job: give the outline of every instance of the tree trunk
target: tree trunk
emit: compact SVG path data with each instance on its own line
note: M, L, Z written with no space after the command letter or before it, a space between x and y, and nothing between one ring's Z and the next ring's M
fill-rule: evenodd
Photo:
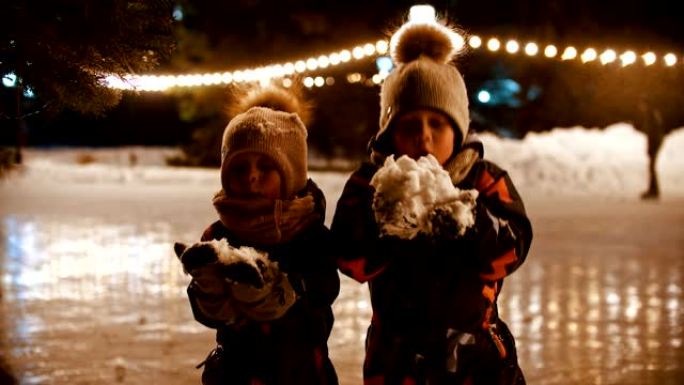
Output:
M15 110L14 123L15 157L14 162L17 164L21 164L23 160L22 149L25 143L25 122L22 113L22 108L23 86L19 77L17 75L17 80L15 90Z

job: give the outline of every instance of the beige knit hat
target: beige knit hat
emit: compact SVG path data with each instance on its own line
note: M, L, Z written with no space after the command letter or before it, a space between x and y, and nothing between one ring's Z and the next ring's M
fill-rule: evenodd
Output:
M392 37L390 44L390 52L397 67L384 81L381 90L380 128L374 139L373 148L385 154L389 149L389 137L388 133L395 118L405 112L420 108L434 109L443 112L452 120L456 135L456 148L462 145L468 131L470 120L468 106L468 96L465 84L462 76L455 66L450 63L461 47L457 44L458 35L448 27L437 23L415 23L409 22L401 27Z
M232 106L232 111L244 111L234 116L224 131L221 150L221 182L224 190L228 191L228 171L235 156L245 152L255 152L267 155L274 160L281 176L282 199L290 198L305 187L307 182L307 131L303 122L299 115L305 116L308 112L306 106L292 93L280 88L268 87L249 90L239 102Z

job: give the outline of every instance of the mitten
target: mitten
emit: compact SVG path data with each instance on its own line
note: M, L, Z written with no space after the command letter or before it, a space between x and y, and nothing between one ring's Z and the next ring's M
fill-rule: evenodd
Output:
M203 293L209 295L218 295L225 294L227 289L223 271L223 267L218 261L218 256L219 250L216 244L217 241L201 242L188 246L182 243L175 243L174 250L181 262L183 266L184 271L192 276L195 286Z
M256 288L262 288L264 285L264 279L262 274L266 267L265 263L261 260L256 260L254 264L243 261L236 261L227 265L223 265L223 272L225 277L228 282L236 284L242 284Z
M233 298L237 300L236 305L247 318L257 321L265 321L277 319L283 316L296 301L296 294L290 283L286 274L281 272L277 272L274 278L266 283L262 288L257 288L242 284L236 284L231 287Z

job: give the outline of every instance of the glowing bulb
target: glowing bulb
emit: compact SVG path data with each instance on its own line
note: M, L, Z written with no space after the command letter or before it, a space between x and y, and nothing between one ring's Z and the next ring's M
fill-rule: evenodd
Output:
M300 60L296 62L295 61L294 67L296 72L301 73L305 71L306 71L306 64L304 61Z
M478 100L482 103L488 103L491 99L491 94L487 91L485 90L481 90L477 95Z
M2 84L6 87L10 88L11 87L15 87L16 85L17 78L15 74L13 73L8 73L2 77Z
M487 48L491 51L493 52L498 51L499 47L500 49L500 44L499 40L495 38L492 38L488 40L487 44Z
M356 60L363 58L364 54L364 50L362 47L358 46L352 50L352 55Z
M339 59L340 57L341 62L347 62L351 60L351 55L350 51L346 50L342 50L339 54Z
M626 51L626 52L619 56L623 67L633 64L636 60L636 54L632 51Z
M310 88L314 85L314 79L310 77L306 77L303 81L305 87Z
M577 51L574 47L570 46L564 50L564 51L561 57L562 60L571 60L577 57Z
M482 43L482 41L480 37L475 35L469 37L469 45L473 48L477 49L477 48L481 47Z
M285 88L288 88L292 86L292 80L288 78L286 78L282 80L282 83Z
M676 64L677 63L677 59L676 55L672 54L673 53L669 53L664 56L664 60L667 66L672 66Z
M340 62L341 61L340 56L338 53L331 53L329 57L329 61L331 65L338 65Z
M557 48L553 45L547 45L544 50L544 55L549 58L555 57L557 54Z
M372 77L372 82L375 84L379 84L381 83L383 79L381 75L379 74L374 74Z
M318 67L321 68L327 68L330 63L328 57L326 56L319 56L317 60Z
M389 46L387 41L385 40L380 40L376 42L375 47L376 50L378 54L382 55L386 53L387 53Z
M349 83L355 83L361 81L361 74L357 73L352 73L347 75L347 79Z
M314 79L314 85L318 87L322 87L325 83L324 77L318 76Z
M409 21L415 23L434 23L436 20L436 16L435 9L430 5L415 5L410 8L409 13Z
M306 68L309 70L314 70L318 68L318 64L317 60L313 58L309 58L306 62Z
M617 55L615 51L611 49L608 49L602 53L599 58L600 58L601 63L605 65L606 64L614 62L617 58Z
M519 51L519 44L514 40L509 40L506 44L505 48L507 52L513 54Z
M384 72L388 73L392 70L393 66L393 63L390 57L386 56L381 56L376 59L376 66L380 72Z
M289 62L283 66L284 72L284 74L288 75L292 75L295 71L295 67L293 63Z
M530 42L525 45L525 53L530 56L533 56L537 54L539 49L536 43Z
M648 52L644 54L643 53L642 58L646 66L648 66L654 64L656 61L656 55L652 52Z
M587 48L581 55L581 59L584 63L592 61L596 59L597 57L597 53L595 49L591 48Z

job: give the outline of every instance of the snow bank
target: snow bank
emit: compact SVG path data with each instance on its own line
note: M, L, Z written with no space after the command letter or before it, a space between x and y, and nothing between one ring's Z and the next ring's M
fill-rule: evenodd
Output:
M603 129L587 129L579 127L558 129L543 133L530 133L522 140L499 138L491 134L481 134L485 147L485 158L492 160L508 171L523 197L568 196L636 197L648 187L647 169L646 136L627 124L616 124ZM26 167L14 180L20 179L27 183L54 181L61 183L119 184L200 185L219 187L219 169L201 169L170 167L165 165L165 158L178 153L178 149L166 148L123 147L112 149L26 149ZM657 162L661 189L664 196L684 197L684 128L680 128L666 137ZM310 172L325 193L339 194L349 172Z

